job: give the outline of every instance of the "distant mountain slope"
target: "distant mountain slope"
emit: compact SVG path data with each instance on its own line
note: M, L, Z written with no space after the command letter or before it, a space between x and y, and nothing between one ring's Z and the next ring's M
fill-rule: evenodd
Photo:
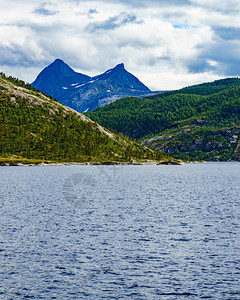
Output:
M163 150L175 157L185 159L204 159L209 160L218 159L222 160L235 159L240 159L239 149L240 105L240 82L238 78L230 78L211 83L186 88L182 90L163 93L145 99L131 98L120 99L113 103L102 108L98 108L96 111L85 114L104 126L125 134L138 140L145 141L145 144L157 149ZM214 93L216 89L221 92Z
M76 83L80 84L84 82L89 81L92 77L79 73L78 73L73 70L66 64L60 59L56 59L53 63L48 66L38 75L36 79L32 84L32 86L41 91L52 96L57 99L61 96L64 91L63 87L71 85L72 83Z
M123 97L130 96L144 96L156 94L152 92L132 74L125 70L124 65L120 64L104 73L94 77L90 77L73 71L70 67L61 60L57 59L40 73L32 84L32 86L47 94L48 94L55 98L64 104L80 112L90 111L103 106Z
M195 85L182 88L182 89L164 92L161 96L165 97L171 95L182 93L183 94L192 94L205 96L220 92L221 91L228 88L236 86L240 86L240 79L236 77L232 77L234 78L229 78L217 80L214 81ZM150 99L152 99L159 98L160 94L156 94L156 98L155 96L150 97Z
M4 74L0 74L0 159L11 157L18 161L24 159L35 159L62 162L62 161L89 162L96 162L113 161L117 162L134 160L138 161L151 160L170 160L167 156L158 151L154 151L133 141L122 135L115 134L105 129L82 114L75 111L33 89L30 85L25 85L23 81L17 80L11 77L7 78Z

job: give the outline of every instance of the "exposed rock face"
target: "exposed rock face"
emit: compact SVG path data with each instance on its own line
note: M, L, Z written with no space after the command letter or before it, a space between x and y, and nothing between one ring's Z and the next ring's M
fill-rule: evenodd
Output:
M190 132L182 129L177 130L173 133L169 135L155 137L151 139L147 140L142 144L144 144L160 151L163 151L171 155L175 154L177 152L191 153L199 151L206 153L212 154L212 160L231 160L240 161L240 144L239 140L240 132L240 128L238 127L224 129L218 130L211 130L201 133L201 139L199 136L194 130L196 129L193 127Z
M133 75L127 71L122 63L98 76L92 77L76 72L61 60L57 59L40 73L32 84L36 88L45 93L50 95L66 105L80 112L90 111L103 106L123 97L132 96L144 97L155 93L150 91L148 88Z

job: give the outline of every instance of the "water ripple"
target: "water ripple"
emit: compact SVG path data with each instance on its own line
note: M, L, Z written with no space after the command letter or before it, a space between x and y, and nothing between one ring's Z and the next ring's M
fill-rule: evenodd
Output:
M240 263L239 254L240 250L239 235L240 231L239 188L239 163L211 163L209 164L187 164L183 166L111 166L27 167L1 167L0 214L0 299L137 299L168 299L240 299Z

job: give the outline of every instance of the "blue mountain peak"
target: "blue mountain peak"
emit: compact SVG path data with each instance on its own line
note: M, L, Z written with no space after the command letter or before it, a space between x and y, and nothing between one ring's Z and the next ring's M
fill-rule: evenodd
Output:
M53 64L60 64L64 63L64 61L58 58L54 60L56 61L53 62Z
M124 64L122 63L119 64L114 67L114 70L124 70Z
M89 111L112 102L120 98L131 96L139 96L148 95L152 92L133 75L126 70L123 63L119 63L113 68L99 75L92 77L82 74L76 72L72 69L62 60L58 58L40 73L32 84L36 88L52 96L64 104L69 106L79 111Z

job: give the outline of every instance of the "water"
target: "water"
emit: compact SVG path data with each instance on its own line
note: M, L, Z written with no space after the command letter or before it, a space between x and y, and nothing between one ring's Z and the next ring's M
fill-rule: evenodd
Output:
M240 203L239 195L240 163L209 163L205 164L187 164L183 166L59 166L33 167L0 167L1 186L0 191L0 299L144 299L240 299Z

